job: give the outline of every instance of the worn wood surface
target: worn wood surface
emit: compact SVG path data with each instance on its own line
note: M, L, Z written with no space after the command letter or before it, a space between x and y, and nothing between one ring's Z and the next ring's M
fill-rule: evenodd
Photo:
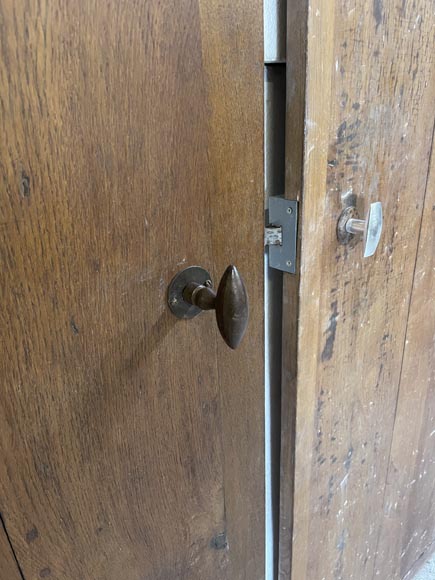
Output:
M11 548L5 531L2 525L0 523L0 580L22 580L20 573Z
M294 494L293 517L289 508L281 514L281 529L292 526L292 579L376 579L375 555L383 522L384 498L399 388L409 312L434 123L435 88L433 46L435 18L432 5L421 0L412 4L391 0L369 4L362 0L342 1L325 6L318 0L307 0L307 21L300 21L298 30L305 31L306 61L303 51L297 51L288 64L288 98L304 98L305 139L303 149L301 248L296 389L296 400L291 396L296 384L288 368L284 368L284 397L288 396L288 417L292 417L290 406L296 404ZM363 260L361 243L352 248L339 247L335 230L340 211L354 199L363 214L371 201L383 201L385 224L380 246L374 258ZM383 549L398 560L402 549L400 537L386 534ZM428 363L419 378L421 391L426 392L430 369ZM409 511L405 528L410 532L414 515ZM290 548L281 551L285 569ZM297 83L306 82L305 97ZM289 2L290 13L295 10L299 3ZM285 309L292 309L291 292ZM282 461L290 463L290 449ZM287 313L287 324L292 324L291 314Z
M264 215L260 206L264 201L263 140L263 84L262 1L200 0L203 66L206 72L210 111L210 131L208 137L208 156L211 226L207 233L212 241L212 273L217 281L229 263L239 265L248 290L250 311L249 329L239 350L231 352L217 334L217 367L220 389L226 525L231 560L227 573L228 580L264 580L264 358L263 235Z
M50 2L0 1L0 134L0 255L2 274L0 286L0 322L2 329L0 360L0 508L26 578L60 579L259 579L263 577L263 429L262 294L263 152L261 4L187 0L169 5L153 2ZM244 277L250 298L251 316L249 331L239 351L230 352L219 337L213 315L207 313L191 321L176 321L165 305L167 284L178 270L194 263L210 269L216 283L229 263L235 263Z
M376 557L375 571L380 578L412 578L416 562L421 566L435 548L435 391L435 244L435 154L432 146L431 164L418 243L418 251L408 321L397 408L384 502L384 514Z
M298 363L298 330L299 308L300 259L296 265L296 274L291 276L283 275L282 314L281 438L280 461L280 491L279 500L280 508L279 527L278 572L280 580L289 580L291 571L293 521L293 509L295 493L294 484L294 467L297 371ZM286 96L285 161L285 196L289 199L301 201L301 195L303 187L303 162L305 135L304 113L305 109L306 53L306 26L308 6L307 2L293 2L287 12L287 49L286 72L287 87ZM301 255L301 211L298 212L298 223L297 257Z

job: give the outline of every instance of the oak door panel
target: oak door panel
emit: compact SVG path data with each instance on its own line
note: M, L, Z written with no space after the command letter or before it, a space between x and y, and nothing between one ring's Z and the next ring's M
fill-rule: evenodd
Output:
M0 530L0 578L6 580L22 580L18 567L17 563L15 559L8 539L5 530L1 525Z
M251 3L248 17L243 3L186 0L169 5L159 2L113 1L44 2L1 1L0 105L1 111L0 177L1 343L0 368L0 507L25 576L38 578L48 569L52 579L78 579L261 578L263 566L263 499L262 224L262 128L261 5ZM236 263L245 279L251 299L251 320L247 338L238 352L226 352L211 313L188 322L175 319L166 307L166 287L181 268L196 264L210 269L216 283L229 263Z
M422 219L418 234L418 250L409 311L396 414L384 502L384 513L376 557L375 573L384 578L410 578L416 563L422 564L434 548L435 538L435 391L435 345L434 340L435 322L435 158L433 147Z

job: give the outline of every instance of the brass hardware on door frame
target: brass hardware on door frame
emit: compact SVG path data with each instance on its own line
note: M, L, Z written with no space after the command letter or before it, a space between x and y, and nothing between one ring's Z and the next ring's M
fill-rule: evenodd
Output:
M237 348L242 340L247 328L249 313L248 299L246 289L243 280L235 266L229 265L225 271L219 284L217 292L213 289L210 274L202 268L196 266L188 267L177 274L170 283L168 290L168 305L174 315L181 319L189 319L195 317L204 310L215 310L217 323L222 337L228 346L233 349Z

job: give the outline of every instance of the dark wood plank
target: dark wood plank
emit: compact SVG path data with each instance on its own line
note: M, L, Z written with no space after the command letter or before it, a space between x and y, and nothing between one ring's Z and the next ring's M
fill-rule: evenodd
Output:
M297 263L295 275L283 276L282 368L281 411L280 493L279 557L279 579L284 580L290 579L291 569L293 522L293 507L295 498L294 479L294 460L296 417L296 397L298 358L298 329L299 309L300 263ZM287 49L286 72L287 78L286 105L285 195L288 199L301 201L301 195L303 188L303 163L305 139L305 125L304 121L306 68L306 38L305 25L308 15L308 2L289 2L287 13ZM297 255L301 256L301 211L298 213L298 240Z
M432 158L418 244L418 251L408 321L397 408L384 504L384 515L376 557L375 573L382 578L412 578L415 563L423 564L435 547L435 504L434 500L435 462L435 347L434 339L435 313L435 154L432 146Z
M208 154L212 185L210 199L211 212L212 272L217 280L229 263L239 264L249 292L250 318L249 329L239 351L230 351L219 337L217 344L217 355L220 390L225 496L225 511L229 548L233 555L228 568L228 579L264 580L264 362L263 233L264 215L258 204L264 203L263 144L263 54L262 1L201 0L202 49L210 107Z
M383 498L391 443L415 261L417 253L417 235L422 213L434 119L435 84L432 55L434 16L428 3L405 4L392 0L370 4L357 0L339 2L325 7L323 2L307 1L307 18L297 27L306 38L306 65L299 49L288 65L288 98L302 94L301 82L305 84L304 111L305 137L303 151L301 247L296 390L289 362L284 370L283 398L287 397L285 414L292 420L291 406L296 404L294 491L293 517L288 507L292 504L287 497L281 520L281 530L292 526L292 578L373 578L375 555L383 511ZM336 222L350 195L355 195L362 214L372 201L383 201L385 221L381 245L373 259L362 260L361 244L352 249L337 246ZM288 549L282 551L284 573L288 566ZM283 330L292 336L292 314ZM291 448L282 460L291 465ZM294 289L286 293L289 310ZM290 15L300 3L289 2ZM298 68L305 67L305 79ZM391 546L398 540L390 537Z
M119 579L214 579L261 578L263 566L263 406L261 229L263 220L261 6L243 3L185 1L169 5L153 2L39 2L6 0L0 4L1 48L0 71L1 144L0 257L2 270L0 320L3 331L0 361L0 419L1 425L0 506L14 535L18 557L28 577ZM166 307L166 288L175 272L194 263L210 269L216 282L231 261L238 266L247 283L252 309L249 333L240 352L225 351L212 313L188 322L175 320Z
M0 580L23 580L20 573L4 528L0 521Z

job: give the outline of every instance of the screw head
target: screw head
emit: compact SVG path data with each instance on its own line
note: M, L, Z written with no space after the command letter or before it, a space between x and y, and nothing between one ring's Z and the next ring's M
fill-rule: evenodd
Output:
M288 207L287 209L287 213L290 214L294 213L293 212L293 211L292 207Z
M291 267L292 265L292 263L289 259L286 263L287 267Z

